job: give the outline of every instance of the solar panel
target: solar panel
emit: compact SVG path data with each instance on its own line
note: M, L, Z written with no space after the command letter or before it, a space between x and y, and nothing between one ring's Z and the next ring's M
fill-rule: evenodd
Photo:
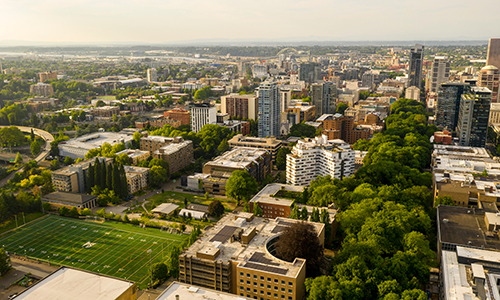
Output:
M218 242L225 243L232 235L237 228L238 230L238 227L232 226L225 226L209 241L214 242L214 241Z
M274 267L263 265L257 263L247 262L244 267L251 269L259 270L268 272L282 275L286 275L287 271L286 269L285 269Z
M255 252L250 258L249 261L261 263L269 265L279 266L281 264L276 263L269 259L265 257L264 253L259 252Z

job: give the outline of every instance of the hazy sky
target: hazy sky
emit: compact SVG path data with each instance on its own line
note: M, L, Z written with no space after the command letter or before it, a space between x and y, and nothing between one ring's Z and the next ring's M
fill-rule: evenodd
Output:
M347 40L443 40L470 39L485 40L491 37L500 37L500 0L353 0L349 1L325 0L132 0L0 0L0 40L48 41L53 42L144 42L159 43L203 39L277 39L312 36L340 41Z

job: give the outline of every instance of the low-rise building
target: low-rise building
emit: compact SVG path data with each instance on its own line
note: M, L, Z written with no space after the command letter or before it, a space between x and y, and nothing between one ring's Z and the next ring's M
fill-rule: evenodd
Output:
M97 196L78 193L54 192L53 193L47 194L42 196L41 201L49 203L56 206L76 207L80 209L86 208L91 209L97 206Z
M96 133L88 134L77 138L71 139L65 142L61 142L59 145L60 156L68 156L74 159L79 158L85 158L85 156L89 150L99 148L105 143L112 145L123 143L126 148L133 139L132 134L126 134L111 132L98 132Z
M180 108L175 108L164 112L164 116L173 120L181 121L181 125L190 125L190 112L187 110Z
M120 107L118 106L103 106L99 107L96 107L92 108L92 113L96 119L105 119L112 118L114 114L115 115L119 116L120 114Z
M442 144L446 145L450 145L452 142L452 136L450 132L446 130L442 131L438 131L434 132L434 143Z
M159 136L147 136L142 138L141 139L141 150L150 152L153 158L161 159L165 161L169 164L169 170L170 174L177 172L186 167L194 160L193 149L193 144L191 140L185 140L181 137L173 137L175 138Z
M30 88L30 94L41 95L48 97L53 95L53 89L52 85L43 83L38 83L34 85L31 85Z
M341 139L349 144L353 144L360 139L367 139L371 136L370 130L366 129L361 129L356 126L352 117L344 116L340 114L336 114L332 115L324 115L319 118L323 122L322 129L323 127L322 134L327 136L329 140Z
M238 134L228 141L229 147L248 147L255 148L264 149L270 152L273 162L275 161L277 153L279 149L282 145L282 141L275 138L276 137L267 138L249 137L242 134Z
M249 300L254 298L248 298L232 294L211 289L212 288L203 288L187 284L181 283L174 281L168 286L166 290L161 293L156 300L182 300L186 299L193 300L206 300L210 299L223 300Z
M138 149L133 150L131 149L126 149L124 150L119 152L115 155L126 154L129 158L131 163L135 165L139 164L138 163L138 162L146 160L150 157L150 155L149 151L142 151Z
M15 299L32 300L63 300L67 299L78 300L96 299L103 300L137 300L137 285L133 282L86 271L66 267L62 267L43 279L17 295Z
M86 189L87 173L88 169L90 165L94 165L96 158L92 158L87 160L53 171L51 175L52 177L52 183L55 189L60 192L75 193L84 193ZM107 165L111 164L113 159L109 158L99 157L99 161Z
M132 166L124 166L125 173L126 177L128 190L129 194L132 194L148 186L149 168L138 167Z
M291 224L302 221L283 218L269 219L255 217L252 213L228 213L214 226L209 229L192 245L179 255L179 280L184 283L191 284L251 298L265 297L267 299L282 299L293 300L302 299L305 295L304 283L305 279L305 259L297 258L291 262L287 262L276 257L272 250L280 235ZM311 223L314 227L321 244L324 244L325 225L320 223Z
M351 176L354 172L355 164L355 154L348 144L341 140L330 140L324 135L311 139L303 139L299 140L292 150L292 154L287 154L286 165L286 178L287 184L298 185L309 185L312 180L319 176L323 176L330 175L331 177L340 179Z
M210 174L210 177L203 179L203 186L205 191L214 194L218 194L225 195L225 187L226 183L233 171L238 170L246 171L259 182L265 179L266 176L271 173L272 167L271 154L267 151L262 149L243 147L237 147L229 151L228 151L212 160L204 165L203 170L203 174Z
M217 123L219 126L228 128L230 130L236 133L240 133L243 135L249 135L250 133L250 124L248 121L232 120L228 120L221 123Z

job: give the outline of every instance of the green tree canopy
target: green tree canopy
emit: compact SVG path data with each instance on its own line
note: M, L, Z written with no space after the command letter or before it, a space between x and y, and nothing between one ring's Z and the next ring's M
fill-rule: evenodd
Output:
M232 172L232 173L226 184L226 195L227 197L235 199L239 201L243 200L248 201L252 195L254 195L257 191L257 183L255 179L245 171L237 170Z

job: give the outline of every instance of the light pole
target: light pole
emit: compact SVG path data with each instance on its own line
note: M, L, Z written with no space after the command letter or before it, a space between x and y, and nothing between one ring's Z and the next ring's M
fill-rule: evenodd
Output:
M152 278L152 269L151 260L151 256L152 250L150 249L148 249L147 252L149 254L150 258L150 268L151 284L151 288L152 286L153 281Z

